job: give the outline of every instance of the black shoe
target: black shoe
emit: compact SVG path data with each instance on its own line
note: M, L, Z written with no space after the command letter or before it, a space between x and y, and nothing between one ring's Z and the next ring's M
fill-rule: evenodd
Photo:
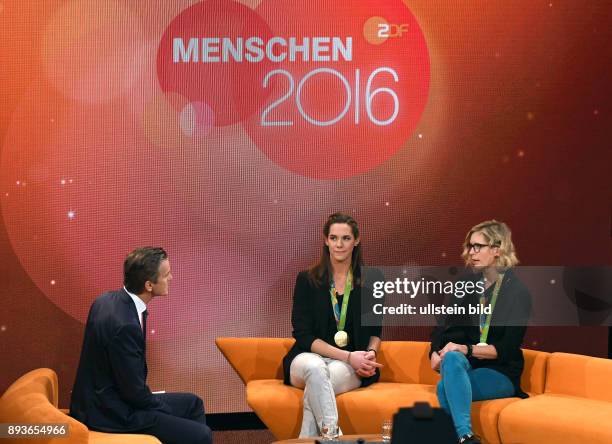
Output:
M459 439L458 443L461 444L481 444L481 442L479 438L475 435L471 434L466 434Z

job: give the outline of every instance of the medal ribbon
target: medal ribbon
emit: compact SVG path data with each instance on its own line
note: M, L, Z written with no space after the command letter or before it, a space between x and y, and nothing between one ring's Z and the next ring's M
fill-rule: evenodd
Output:
M336 322L338 331L343 331L345 326L346 320L346 316L349 299L352 288L352 271L349 269L346 280L344 295L341 310L337 298L337 292L335 287L335 283L333 277L331 281L330 290L331 301Z
M497 278L492 297L490 304L491 306L491 312L485 317L484 312L480 316L480 343L486 343L489 331L490 324L493 313L504 275L500 273ZM480 303L483 309L487 300L483 294L480 298Z

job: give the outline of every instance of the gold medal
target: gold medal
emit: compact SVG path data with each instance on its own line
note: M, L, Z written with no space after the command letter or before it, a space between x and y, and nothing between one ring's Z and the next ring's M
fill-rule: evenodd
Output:
M477 346L487 346L488 344L484 342L479 342L479 343L475 345Z
M336 290L334 281L332 280L330 284L330 291L331 303L334 316L336 322L337 332L334 336L334 341L338 347L343 348L348 345L348 334L344 331L348 304L352 288L352 273L349 269L345 286L345 294L342 303L342 308L340 309L337 298Z
M345 331L341 330L335 334L334 339L335 342L338 347L345 347L348 343L348 335Z

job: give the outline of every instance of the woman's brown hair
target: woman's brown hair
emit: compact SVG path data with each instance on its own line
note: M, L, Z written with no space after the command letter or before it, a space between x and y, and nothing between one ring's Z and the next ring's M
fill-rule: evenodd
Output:
M330 254L328 246L324 243L320 259L317 263L310 267L308 271L308 276L311 284L319 289L329 283L330 277L332 272L330 258ZM346 224L350 226L353 235L355 239L359 239L359 228L357 222L349 215L342 213L335 213L329 216L323 228L323 233L326 239L329 235L331 225L336 224ZM363 263L361 245L360 241L354 248L352 252L351 264L351 268L353 276L353 284L356 286L360 285L360 270Z

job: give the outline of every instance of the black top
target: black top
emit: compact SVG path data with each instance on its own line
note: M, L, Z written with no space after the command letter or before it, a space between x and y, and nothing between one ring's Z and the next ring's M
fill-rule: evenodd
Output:
M305 352L311 352L311 346L315 339L320 339L329 344L337 347L334 341L334 336L338 330L332 308L329 283L318 289L310 283L307 271L303 271L298 274L294 291L292 315L293 337L297 340L283 360L284 383L290 386L290 368L292 360L299 354ZM347 346L342 349L349 351L366 350L371 336L381 337L381 327L370 327L361 325L361 287L355 286L351 291L347 309L347 317L345 327L349 340ZM362 378L362 386L367 386L378 380L380 375L378 368L376 374L368 378ZM340 304L343 298L338 298Z
M497 371L507 376L514 385L516 396L524 398L529 397L520 389L520 380L524 365L524 358L520 348L523 341L531 311L531 296L527 288L509 268L504 275L492 317L487 340L488 344L495 346L498 355L497 359L479 359L472 357L468 358L472 368L489 368ZM431 335L431 343L430 356L433 351L439 351L449 342L466 345L470 344L474 345L480 342L479 315L471 315L459 316L455 315L448 319L444 326L435 327ZM461 301L461 305L478 304L478 295L465 296ZM479 280L483 275L473 275L469 280ZM484 294L490 298L494 284Z

